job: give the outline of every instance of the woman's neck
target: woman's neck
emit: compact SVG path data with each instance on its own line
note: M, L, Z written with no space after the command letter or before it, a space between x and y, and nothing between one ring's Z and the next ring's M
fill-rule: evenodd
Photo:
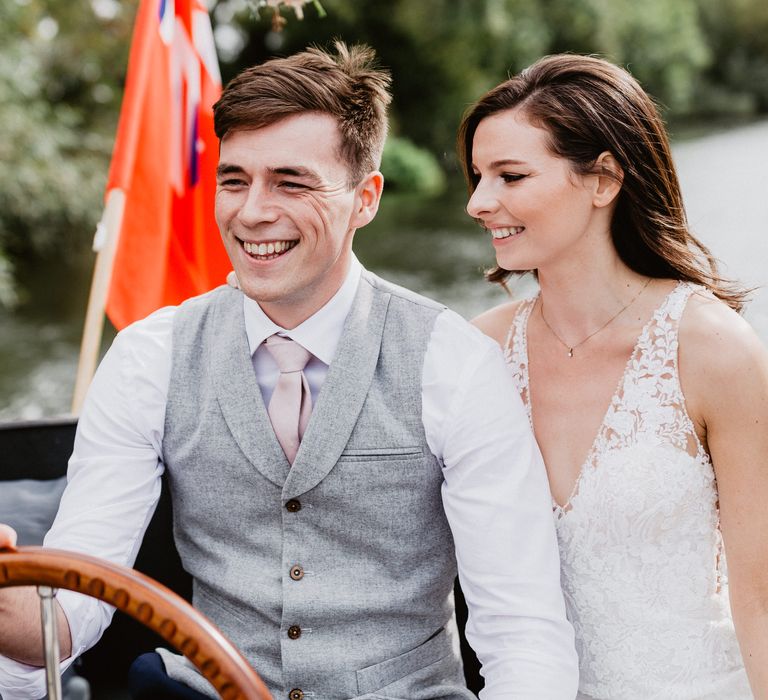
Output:
M546 322L564 337L577 337L585 336L614 315L631 305L649 279L627 267L613 250L613 255L593 256L588 260L575 264L571 260L567 266L552 266L538 271L538 279L541 290L541 302L545 310Z

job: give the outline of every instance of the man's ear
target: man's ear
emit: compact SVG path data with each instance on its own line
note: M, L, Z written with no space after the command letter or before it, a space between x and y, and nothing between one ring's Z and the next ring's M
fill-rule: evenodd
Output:
M592 173L596 176L596 182L593 195L593 205L599 208L606 207L614 201L620 192L624 176L624 172L615 157L609 151L603 151L597 159Z
M372 171L366 175L360 183L355 187L355 208L352 215L351 224L351 228L360 228L371 222L377 213L383 189L384 179L380 171Z

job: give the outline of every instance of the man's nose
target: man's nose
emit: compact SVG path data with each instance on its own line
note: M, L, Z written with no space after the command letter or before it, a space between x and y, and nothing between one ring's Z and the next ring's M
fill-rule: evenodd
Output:
M273 222L277 219L278 215L277 209L275 205L273 193L266 187L257 183L252 183L249 189L246 197L238 213L238 217L243 225L251 227L263 223L268 223Z

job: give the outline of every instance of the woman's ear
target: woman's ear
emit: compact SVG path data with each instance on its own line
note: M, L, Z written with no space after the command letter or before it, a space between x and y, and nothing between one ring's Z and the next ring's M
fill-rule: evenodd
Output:
M609 205L615 200L621 190L624 174L623 170L614 156L609 151L603 151L597 159L593 170L593 174L596 178L596 183L593 194L593 202L594 206L601 208Z
M382 174L378 171L371 171L356 187L355 210L351 221L353 228L359 228L364 226L372 221L378 210L380 200L383 189L384 179Z

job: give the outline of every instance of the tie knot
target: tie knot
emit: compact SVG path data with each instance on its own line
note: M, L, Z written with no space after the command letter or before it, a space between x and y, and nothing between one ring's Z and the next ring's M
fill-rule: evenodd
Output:
M272 335L266 339L265 343L267 349L275 360L281 373L299 372L304 369L311 355L309 351L296 342L289 338L282 337L277 335Z

